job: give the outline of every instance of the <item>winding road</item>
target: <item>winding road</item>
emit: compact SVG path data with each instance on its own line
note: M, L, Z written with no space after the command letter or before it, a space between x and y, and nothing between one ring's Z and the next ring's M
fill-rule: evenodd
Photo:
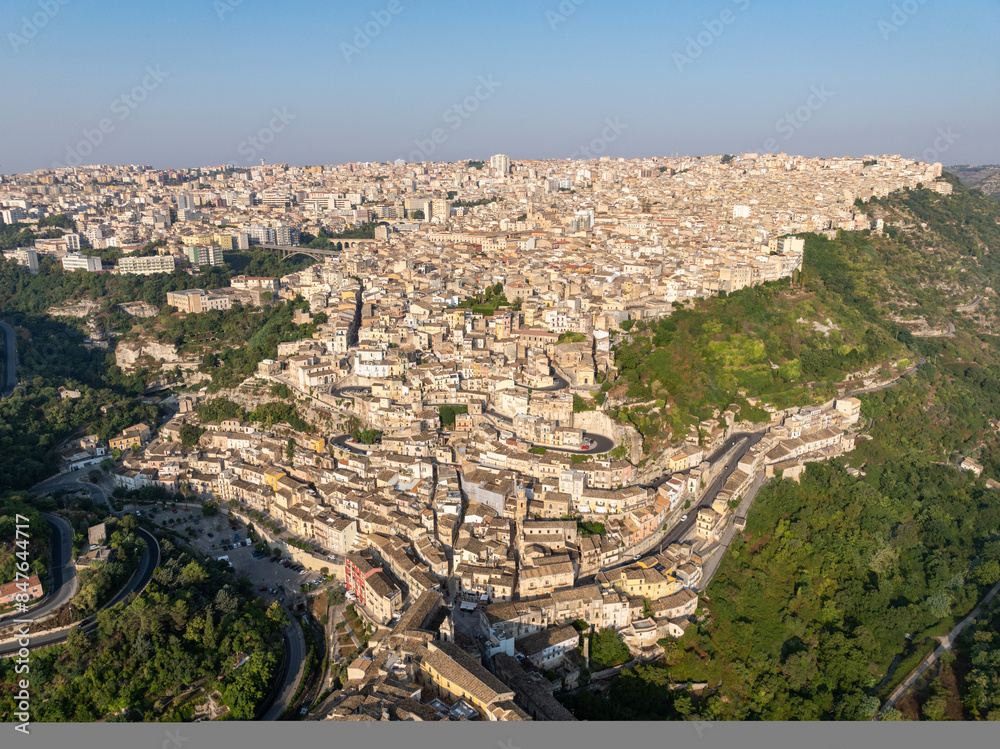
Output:
M13 613L0 618L0 626L4 626L12 619L39 618L48 615L73 598L76 593L78 584L72 552L73 530L68 521L55 515L45 514L46 523L52 528L51 553L51 584L47 595L37 604L29 608L26 613Z
M556 392L567 388L571 385L566 379L557 374L552 376L555 382L552 386L540 387L532 386L515 382L517 387L539 392Z
M561 452L573 454L588 455L600 455L614 449L615 445L613 440L605 436L584 432L584 439L590 439L594 444L590 449L586 450L575 448L553 446L534 443L528 443L535 447L542 447L549 451ZM489 416L504 423L508 429L513 429L513 420L493 410L484 412Z
M88 481L81 480L89 475L90 471L95 470L94 466L58 474L43 481L33 487L31 491L37 494L50 494L59 490L70 491L86 490L96 504L102 504L107 505L107 494L103 488Z
M894 691L871 720L881 720L884 714L895 705L920 678L929 669L942 657L944 653L951 650L962 633L980 614L983 608L989 605L992 600L1000 593L1000 583L997 583L967 617L954 627L946 637L938 638L941 644L917 666Z
M873 387L854 390L850 391L839 397L845 398L863 394L876 392L887 389L896 385L905 377L913 376L922 365L926 363L926 359L919 357L917 363L898 377L882 385Z
M274 721L279 719L291 703L294 697L303 676L306 656L306 646L301 627L294 615L286 610L291 622L284 632L285 650L285 657L282 664L280 690L274 702L261 719L265 721Z
M160 562L161 554L157 538L144 529L140 528L136 531L146 541L147 547L143 553L138 567L126 585L106 604L101 609L102 611L112 607L123 600L133 592L142 591L151 579ZM87 633L97 627L98 614L96 613L69 627L40 637L30 637L29 651L65 642L73 628L79 627ZM16 640L0 645L0 657L10 657L18 653L20 646ZM33 616L30 612L27 616Z
M688 520L680 522L665 534L660 544L661 549L684 538L696 524L698 510L703 507L710 507L730 476L737 470L737 465L747 452L763 438L764 432L742 433L729 438L707 459L713 463L720 459L728 452L735 449L727 463L728 468L724 469L703 494L700 503L686 510Z
M2 386L0 386L0 398L7 398L12 394L17 384L16 367L16 338L14 329L7 322L0 321L0 330L2 330L4 337L5 362L4 367L4 378Z

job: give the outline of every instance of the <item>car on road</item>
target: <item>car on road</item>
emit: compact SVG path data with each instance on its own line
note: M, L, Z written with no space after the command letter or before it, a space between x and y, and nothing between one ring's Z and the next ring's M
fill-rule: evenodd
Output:
M214 538L214 533L209 532L208 534L207 534L209 538Z
M687 521L689 515L685 514L683 516L682 514L681 520L682 522Z
M588 444L585 444L581 446L582 451L583 450L588 450L592 447Z
M635 556L634 554L634 560L637 561L641 559L641 555L640 554L636 554Z

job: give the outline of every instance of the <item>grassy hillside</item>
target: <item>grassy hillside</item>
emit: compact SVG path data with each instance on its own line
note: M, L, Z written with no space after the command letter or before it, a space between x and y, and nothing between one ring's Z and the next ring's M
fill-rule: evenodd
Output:
M886 221L885 232L840 232L835 239L807 234L803 271L798 277L696 302L658 321L636 324L615 348L618 374L602 386L618 409L611 414L636 426L645 439L647 452L689 435L693 426L734 404L740 407L742 420L760 418L760 410L746 408L744 397L758 398L780 409L824 400L837 394L837 386L863 370L880 369L895 373L915 362L918 349L932 339L918 338L922 332L947 331L952 323L960 335L991 335L1000 323L1000 307L993 289L1000 274L1000 253L988 250L1000 246L997 205L949 176L955 195L944 196L927 189L902 191L863 206L872 217ZM977 308L969 312L957 309L979 300Z
M783 409L834 396L837 384L852 372L904 357L906 349L887 328L874 323L856 309L846 305L841 295L818 284L806 287L786 281L743 290L728 297L700 300L693 309L682 309L661 320L648 324L638 323L615 353L620 375L607 387L612 398L624 398L626 403L657 401L652 407L627 405L616 414L621 419L630 419L647 439L649 450L659 441L683 436L690 427L733 404L742 405L740 417L752 421L767 416L756 409L749 410L741 392Z

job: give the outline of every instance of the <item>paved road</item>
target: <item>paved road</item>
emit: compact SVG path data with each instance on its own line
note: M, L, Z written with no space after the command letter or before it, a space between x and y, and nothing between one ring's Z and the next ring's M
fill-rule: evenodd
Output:
M4 380L2 386L0 386L0 398L5 398L10 396L13 392L17 384L16 369L16 338L14 330L10 325L0 320L0 328L4 335L4 349L6 353L4 368Z
M586 450L564 447L557 447L538 445L545 447L547 451L551 451L585 455L598 455L606 453L614 449L615 445L613 440L604 436L586 432L584 434L586 439L592 440L594 444L590 449Z
M536 387L514 382L519 387L539 392L556 392L567 388L571 385L566 379L558 375L553 375L554 383L552 386L542 387Z
M965 619L953 628L946 637L942 638L941 645L930 655L895 689L886 702L880 709L873 720L879 720L883 713L893 707L904 694L918 681L920 677L938 661L946 651L950 651L961 634L979 615L983 607L988 605L1000 592L1000 584L998 582Z
M911 376L915 374L919 367L927 362L921 356L916 364L898 377L887 383L876 387L853 390L846 393L843 397L852 397L857 395L875 392L887 389L894 386L905 377Z
M162 558L157 538L141 527L138 532L147 543L147 548L143 553L137 570L129 581L101 610L110 608L123 600L132 593L144 589L152 577ZM72 628L39 637L31 637L30 650L46 647L64 642ZM16 654L20 648L16 641L0 646L0 657L9 657ZM96 613L83 620L77 625L85 631L90 631L97 627L97 615Z
M737 434L730 438L709 457L709 461L716 461L732 448L737 447L728 462L729 468L723 470L703 494L700 503L682 511L681 515L687 515L688 520L679 522L665 532L661 531L659 540L649 543L646 553L650 553L654 548L658 553L671 544L683 540L695 525L699 507L710 507L716 496L727 480L737 469L737 464L746 454L763 436L765 432ZM635 559L627 558L614 565L602 568L602 571L609 571L633 564ZM669 476L657 478L651 486L660 486Z
M590 450L584 450L572 448L560 447L531 443L533 446L544 447L548 450L573 454L592 455L597 455L609 452L611 450L616 446L613 440L602 435L585 432L583 437L593 440L595 444ZM508 428L513 429L513 420L495 411L490 410L484 413L508 425Z
M268 721L278 720L291 703L303 676L306 656L306 646L301 626L295 616L285 610L292 621L286 629L284 634L285 646L285 658L282 665L282 681L279 693L273 704L265 713L261 720Z
M704 567L702 580L697 587L699 591L705 591L714 577L721 563L724 556L737 532L734 523L735 517L746 517L759 490L767 480L760 473L744 497L736 511L730 516L725 530L720 541L720 547L712 556Z
M51 477L34 486L31 491L37 494L50 494L60 489L66 491L86 490L95 503L108 505L107 494L103 488L88 481L80 480L89 476L90 471L99 469L95 466L64 473Z
M686 510L688 520L679 523L666 533L660 544L661 549L684 538L695 525L698 510L702 507L710 507L716 496L722 489L726 481L737 469L737 464L747 453L750 449L762 439L764 432L736 435L728 440L711 456L710 460L716 460L735 446L735 452L730 457L728 463L729 468L722 471L703 494L700 503Z
M348 387L331 389L331 396L335 398L353 398L359 395L366 396L371 394L371 387L363 386L352 386Z
M73 530L68 521L55 515L45 514L46 521L52 530L51 544L51 567L52 583L47 595L41 602L30 608L27 613L16 613L0 618L0 626L9 619L22 618L38 619L51 613L70 600L76 594L78 583L72 553Z
M984 300L986 298L982 295L977 295L973 302L967 305L960 305L955 308L957 312L974 312Z

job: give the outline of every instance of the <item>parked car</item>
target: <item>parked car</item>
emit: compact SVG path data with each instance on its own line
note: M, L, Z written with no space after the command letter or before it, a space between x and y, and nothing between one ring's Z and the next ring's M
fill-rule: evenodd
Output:
M685 514L683 516L682 514L681 521L683 522L688 520L688 516L689 515Z
M207 535L208 535L208 538L214 538L214 533L209 532Z

